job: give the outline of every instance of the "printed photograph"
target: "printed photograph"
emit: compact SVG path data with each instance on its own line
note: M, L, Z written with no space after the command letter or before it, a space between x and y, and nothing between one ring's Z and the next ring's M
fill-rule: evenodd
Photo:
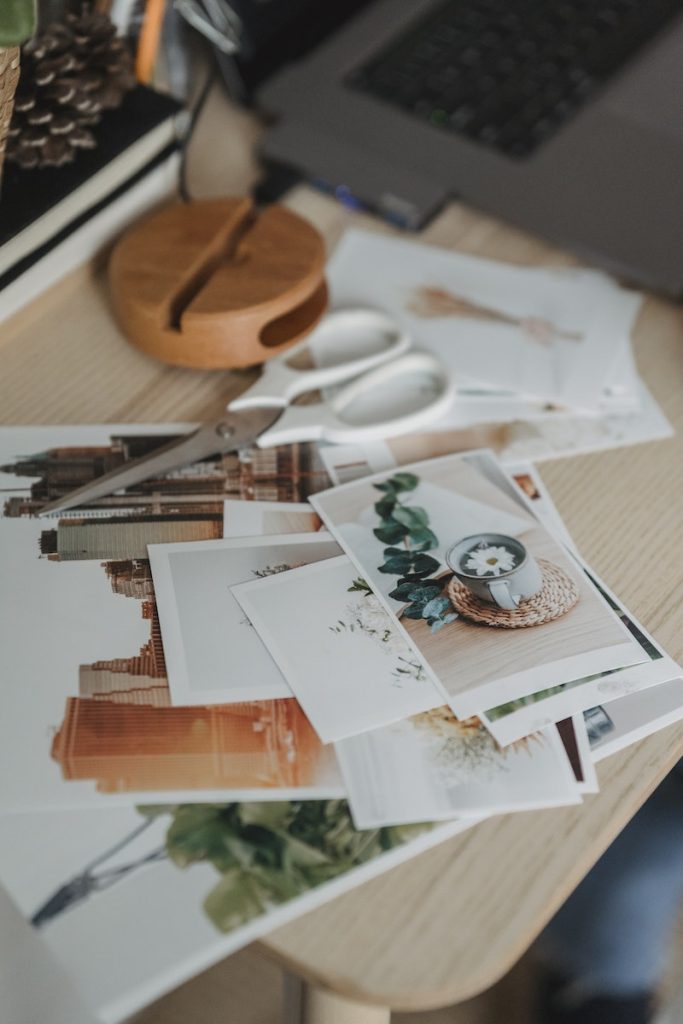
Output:
M524 496L530 504L534 515L543 522L550 532L574 553L578 554L574 541L549 492L537 467L531 461L518 463L506 464L505 468L513 484Z
M578 564L640 646L646 658L641 664L596 674L555 686L545 687L536 693L522 696L480 713L483 722L501 744L506 745L565 716L580 712L599 703L644 690L672 679L680 674L680 667L659 646L638 621L626 611L613 593L594 573L589 571L579 556L575 554ZM512 479L533 503L534 511L551 531L573 549L573 541L538 472L531 465L511 469Z
M172 701L174 705L197 705L290 697L292 692L282 672L231 592L233 585L278 574L288 569L339 556L339 545L325 531L272 537L231 538L215 541L157 545L148 547Z
M481 452L435 459L364 479L310 497L326 525L397 622L413 648L440 686L449 705L460 719L543 688L551 678L557 685L588 675L645 661L645 655L617 616L564 549L532 513L491 453Z
M605 383L635 320L642 299L636 293L622 289L603 275L557 269L512 266L431 246L359 230L346 231L329 262L328 275L333 306L369 306L379 308L396 317L421 346L445 361L458 387L477 386L534 396L543 400L598 411Z
M320 445L319 454L333 485L338 485L394 467L396 462L387 442L381 439L359 443Z
M319 531L322 527L321 519L308 503L301 503L254 501L246 502L240 500L230 499L224 502L223 537L228 538L270 535L294 534Z
M635 692L607 701L603 704L587 710L584 714L589 733L592 758L597 762L667 726L683 720L683 679L679 677L666 681L641 692Z
M443 697L366 581L358 576L354 566L346 555L233 587L232 592L273 657L320 738L327 743L392 722L440 705Z
M603 706L597 706L587 709L584 713L584 721L589 739L589 743L593 746L597 746L604 737L610 735L615 729L614 723L609 714Z
M459 722L448 707L442 706L389 726L340 741L336 747L355 824L359 828L377 827L388 822L401 823L448 819L457 816L476 816L579 803L581 799L573 769L556 727L552 726L502 749L476 717Z
M592 756L587 727L583 713L579 712L556 723L558 731L574 773L579 791L582 795L599 792L599 785L594 762Z
M512 742L567 715L582 711L595 705L596 701L610 701L625 695L647 690L677 676L681 669L657 644L637 620L630 616L606 587L594 574L584 570L587 577L608 603L640 647L645 660L640 664L598 673L565 683L545 688L535 693L519 697L482 712L481 718L499 742L504 745Z
M477 823L472 820L439 824L356 830L345 800L178 804L15 815L1 822L11 841L0 844L0 879L23 914L39 929L40 937L79 987L83 996L106 1024L123 1024L137 1011L183 981L289 921ZM36 856L36 850L50 850L50 857Z
M6 713L0 716L0 810L21 811L158 802L239 799L338 798L344 793L335 759L323 747L295 701L241 701L230 706L173 707L146 544L221 538L225 494L247 501L268 492L277 500L305 500L311 487L330 485L313 445L269 452L267 462L247 454L213 459L57 517L36 518L43 504L176 436L177 426L140 427L116 426L3 428L0 432L0 486L4 492L0 525L0 588L3 608L0 635L5 661L3 677Z
M673 436L673 428L652 396L641 383L638 388L640 409L609 412L599 416L569 414L557 408L551 416L529 418L528 412L509 422L492 407L485 423L479 420L473 425L446 425L439 430L432 430L391 438L387 444L397 464L406 464L436 456L482 448L493 450L504 465L525 460L539 461L615 448L667 438Z

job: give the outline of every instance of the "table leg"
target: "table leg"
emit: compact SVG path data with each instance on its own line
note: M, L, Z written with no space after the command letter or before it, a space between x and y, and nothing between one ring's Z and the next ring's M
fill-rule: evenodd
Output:
M390 1024L391 1012L389 1008L369 1005L345 999L332 992L309 985L289 973L285 973L284 1007L283 1024Z

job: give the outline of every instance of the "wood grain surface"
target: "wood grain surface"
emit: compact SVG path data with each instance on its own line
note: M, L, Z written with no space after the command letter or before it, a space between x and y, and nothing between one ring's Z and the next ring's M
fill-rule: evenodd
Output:
M290 346L314 327L327 308L327 291L324 280L325 250L323 239L308 220L278 205L266 208L259 216L248 197L170 204L134 225L115 246L108 266L112 303L119 321L130 340L148 354L176 366L204 369L247 367L269 358L275 351Z
M514 815L492 819L271 934L260 947L305 977L350 999L403 1009L435 1007L467 998L491 984L514 962L683 751L683 725L671 727L599 765L601 792L577 808ZM663 300L648 297L636 327L636 356L641 372L678 432L672 440L540 464L541 474L585 557L674 657L683 658L683 601L680 553L683 549L683 310ZM242 390L254 374L183 370L161 365L125 343L112 317L103 272L91 267L74 273L0 328L0 419L7 424L192 420L215 415L228 398ZM251 145L259 129L245 113L231 111L216 91L199 126L189 164L190 181L196 195L235 193L251 184L255 174ZM459 204L451 204L423 235L428 241L467 252L522 264L568 264L574 261L542 243ZM302 187L292 193L286 205L309 216L332 245L348 224L390 230Z

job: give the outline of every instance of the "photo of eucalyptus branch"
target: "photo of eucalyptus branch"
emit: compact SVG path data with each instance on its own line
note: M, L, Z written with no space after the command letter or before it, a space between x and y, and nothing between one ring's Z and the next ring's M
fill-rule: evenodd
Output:
M401 497L414 491L419 483L419 477L412 473L400 472L373 487L384 495L373 505L382 522L373 530L375 537L391 546L384 549L385 562L378 567L380 572L399 576L397 586L388 594L392 599L407 602L402 616L414 619L425 619L433 634L457 618L448 598L442 594L443 581L429 578L441 567L439 561L426 552L438 546L439 540L429 526L429 516L424 508L405 504ZM403 542L403 547L393 546Z
M634 642L629 630L569 554L533 514L491 452L481 451L447 455L375 474L311 496L310 502L353 563L354 570L367 581L457 716L462 718L574 679L642 662L646 655ZM543 591L546 564L554 582L534 621L534 599ZM530 621L509 622L503 618L524 603Z

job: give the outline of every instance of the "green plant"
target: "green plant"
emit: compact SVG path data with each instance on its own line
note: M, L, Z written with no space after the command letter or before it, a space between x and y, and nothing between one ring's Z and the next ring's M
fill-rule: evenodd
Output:
M366 580L358 576L347 589L347 593L356 593L362 595L347 606L345 618L339 620L328 628L337 635L350 634L362 635L379 644L384 652L394 658L392 673L397 682L402 682L408 677L419 681L425 678L424 667L411 654L410 648L404 638L392 628L390 617Z
M171 861L182 868L201 862L211 863L222 877L204 900L204 909L216 927L225 933L258 916L272 906L280 904L350 870L409 840L432 826L424 825L387 827L363 831L355 830L346 800L178 805L139 808L144 815L153 816L170 812L172 817L166 838L166 850Z
M28 40L34 34L36 26L36 7L35 0L3 0L0 4L0 48L6 48L19 46Z
M107 850L95 857L85 868L51 894L31 918L35 927L43 926L77 904L123 880L142 867L168 860L183 869L202 861L211 864L221 877L204 901L204 910L217 928L226 933L282 903L381 855L433 827L432 823L386 827L360 831L354 827L346 800L328 800L323 801L210 804L150 805L137 808L145 820ZM163 846L156 846L131 861L104 866L108 860L138 838L155 818L170 815L170 822Z
M400 472L382 483L373 485L383 495L373 508L380 518L380 526L373 531L378 540L391 545L383 550L385 561L379 568L380 572L399 576L397 586L389 594L391 598L407 603L402 615L414 619L425 618L433 633L457 618L447 597L442 594L443 583L430 578L441 563L426 552L438 545L438 539L429 526L429 518L426 510L418 506L406 505L400 497L414 491L420 479L412 473ZM394 546L400 542L404 543L402 548Z
M352 585L348 588L348 592L359 592L366 596L371 596L373 593L372 589L365 579L358 577L353 581Z

